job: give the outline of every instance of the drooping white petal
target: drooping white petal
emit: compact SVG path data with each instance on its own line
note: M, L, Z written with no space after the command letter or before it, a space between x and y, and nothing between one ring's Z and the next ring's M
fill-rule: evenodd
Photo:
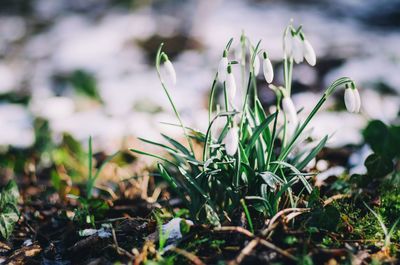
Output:
M303 42L298 35L293 38L293 45L292 52L293 58L295 62L295 63L299 64L299 63L303 62L304 57L303 50Z
M355 107L355 111L356 113L360 112L361 104L361 100L360 95L358 89L354 89L353 94L354 92L355 102L356 102Z
M228 59L226 57L222 57L219 63L218 70L218 78L219 82L223 83L226 79L227 72L226 70L228 66Z
M167 78L168 78L172 85L176 85L177 78L176 77L176 73L173 65L170 60L166 60L164 63L164 66Z
M229 130L223 141L223 143L225 146L226 151L228 155L233 156L236 154L238 148L239 140L238 132L238 128L234 127L230 129Z
M254 65L253 63L254 70L254 74L256 77L259 73L260 69L260 61L258 56L256 55L254 59Z
M298 122L298 118L296 109L293 102L290 97L284 97L282 101L282 104L283 110L289 123L294 126L297 126Z
M351 113L356 111L356 104L357 104L354 92L354 90L350 88L346 88L345 91L344 96L344 100L346 108Z
M303 42L303 46L304 52L303 50L304 56L304 57L308 63L309 64L312 66L315 66L316 62L316 55L314 50L310 43L306 38Z
M226 86L228 95L231 102L233 102L235 97L237 88L236 85L235 79L233 73L231 72L232 73L227 73Z
M263 71L265 79L267 83L271 83L273 80L274 75L273 68L272 64L269 58L267 58L263 60Z
M290 32L287 32L285 36L284 35L283 46L284 52L286 56L286 57L290 57L292 55L293 43L293 38Z

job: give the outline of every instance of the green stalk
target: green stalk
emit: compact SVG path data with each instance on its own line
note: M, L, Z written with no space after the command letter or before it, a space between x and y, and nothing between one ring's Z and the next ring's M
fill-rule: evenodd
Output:
M258 98L258 93L257 89L256 76L254 70L254 64L256 57L258 53L259 45L260 47L261 39L257 44L255 48L254 47L253 52L250 59L251 64L250 71L251 73L252 71L252 82L254 94L254 107L256 104L256 102Z
M248 99L250 92L251 85L252 73L250 73L248 81L248 83L245 96L244 102L242 110L242 113L240 121L240 133L242 132L246 110Z
M214 96L216 88L218 72L215 76L215 77L212 84L211 91L209 97L209 104L208 115L209 125L211 121L212 110L214 102Z
M214 78L211 88L211 90L209 98L209 111L208 115L209 123L211 122L211 118L214 99L214 97L215 91L217 86L215 85L217 84L218 72L217 72ZM229 50L233 41L233 38L231 38L228 42L225 48L226 51L230 51Z
M292 77L293 63L293 59L291 56L289 60L288 75L288 89L287 87L288 92L288 96L292 95L291 94Z
M276 136L277 123L278 117L280 110L279 105L279 101L278 103L278 107L276 111L276 116L274 121L272 133L271 138L271 142L268 147L267 154L267 160L266 164L267 170L269 170L269 166L271 161L272 154L275 142Z
M241 64L240 62L241 68L241 74L242 88L245 87L245 76L246 56L246 37L244 33L244 31L243 30L240 38L241 48Z
M88 179L86 187L87 198L89 198L92 196L93 182L93 168L92 161L93 157L92 148L92 138L91 136L89 137L88 148L89 148L88 153Z
M249 225L250 231L253 235L254 233L254 229L250 214L247 206L244 200L245 199L241 199L240 201L244 210L246 217L247 220Z
M226 86L226 82L223 83L224 97L225 111L228 112L229 110L229 106L228 95Z
M176 107L163 80L161 76L160 69L161 54L165 54L161 52L163 46L162 42L157 52L156 61L156 68L159 80L160 80L163 89L167 96L170 103L183 131L184 135L187 140L192 153L194 156L194 151L192 142L181 119L179 112L178 112Z
M205 140L205 145L203 151L203 161L204 163L207 159L207 157L209 146L209 142L211 131L212 126L215 121L219 118L225 116L229 117L230 116L237 114L237 112L229 112L225 113L218 113L211 121L208 127L205 137L206 141Z
M311 120L319 110L324 103L335 90L335 89L348 83L352 83L352 80L346 77L344 77L339 79L334 82L328 87L326 91L317 104L306 119L296 131L295 134L291 140L281 154L278 159L278 161L282 161L287 158L287 157L292 150L296 141L304 130Z

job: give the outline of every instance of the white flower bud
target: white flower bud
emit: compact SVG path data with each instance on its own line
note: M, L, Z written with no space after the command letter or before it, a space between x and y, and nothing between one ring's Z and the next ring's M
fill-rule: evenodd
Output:
M284 54L285 52L286 57L290 57L292 54L293 42L293 38L291 34L290 30L288 30L285 35L284 37L283 44Z
M263 72L265 79L267 83L271 83L273 80L274 75L273 68L272 64L269 58L268 58L266 53L264 51L263 58L264 56L263 63Z
M176 86L176 73L173 65L169 59L167 58L164 63L164 67L166 74L166 75L170 81L172 85Z
M282 101L282 107L288 121L290 123L294 126L297 126L298 122L297 112L293 102L290 97L284 97Z
M347 110L352 113L356 111L357 106L356 97L352 88L346 88L345 91L344 95L344 99L345 105Z
M348 87L346 87L344 95L344 99L346 108L349 112L354 113L358 113L360 110L361 105L361 101L360 97L359 92L356 88Z
M256 55L254 59L254 65L253 63L254 71L254 76L257 76L259 74L260 68L260 61L258 56Z
M299 64L299 63L303 62L304 57L303 50L303 40L301 40L300 36L294 36L293 39L293 43L292 52L293 58L295 62L295 63Z
M219 82L223 83L226 79L226 70L228 66L227 52L225 49L223 56L220 61L219 63L218 70L218 78Z
M233 102L235 97L237 88L236 89L236 84L234 76L232 72L231 66L230 64L227 68L227 72L226 85L228 95L231 102Z
M355 111L356 113L360 112L361 104L361 100L360 95L358 89L354 89L354 91L353 91L356 103Z
M314 50L310 43L306 38L303 42L303 49L304 57L308 63L309 64L312 66L314 66L316 63L316 55Z
M228 155L233 156L236 154L238 148L239 142L238 128L234 127L229 129L223 141L224 146L225 144L225 149Z

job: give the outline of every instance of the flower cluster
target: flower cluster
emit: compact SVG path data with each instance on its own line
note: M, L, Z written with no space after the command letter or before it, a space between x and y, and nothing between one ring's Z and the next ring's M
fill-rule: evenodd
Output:
M302 172L324 146L328 137L323 138L316 146L299 154L293 154L293 150L305 139L307 125L332 93L338 88L345 88L345 105L350 112L358 112L360 108L360 97L353 81L345 77L338 79L329 86L311 112L303 122L298 119L296 107L291 99L291 92L293 64L305 61L313 67L316 63L316 56L313 48L300 27L296 29L290 24L285 31L283 39L284 56L283 63L284 85L273 85L274 77L274 67L266 51L259 48L261 41L254 46L243 33L240 39L240 57L231 59L234 55L229 52L233 39L228 42L222 54L210 92L209 107L209 125L205 133L184 126L164 79L174 86L176 82L176 74L173 66L164 52L161 45L157 54L156 67L160 81L174 111L188 143L188 147L169 137L163 135L170 146L145 139L143 141L164 148L173 158L168 159L158 155L132 149L136 153L143 154L157 158L163 162L158 164L160 174L173 190L187 206L194 220L208 222L218 226L222 220L229 220L239 207L248 205L265 215L272 216L284 207L296 207L302 192L311 192L310 176ZM266 84L276 93L276 112L266 113L257 96L257 84L256 79L261 67ZM217 89L222 89L225 109L215 108L214 100ZM217 120L225 119L225 124L219 134L212 133ZM240 88L244 95L241 108L236 108L233 102L238 100L236 93ZM233 69L234 65L241 67L241 85L237 84ZM196 154L193 147L194 140L202 146L202 155ZM284 119L283 125L277 122L282 115ZM291 188L297 185L303 186L296 189ZM165 69L163 76L160 69Z
M292 58L297 64L301 63L305 59L311 66L315 66L316 62L316 56L315 51L303 32L301 26L296 30L290 25L285 32L283 45L284 47L284 55L288 58Z

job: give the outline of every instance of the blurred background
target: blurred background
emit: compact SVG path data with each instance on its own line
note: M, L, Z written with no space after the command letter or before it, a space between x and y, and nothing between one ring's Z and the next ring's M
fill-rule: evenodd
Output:
M334 1L308 0L187 0L1 0L0 5L0 152L3 158L6 154L43 149L50 143L60 144L67 135L81 143L86 143L89 135L93 136L95 150L108 154L137 145L136 137L141 136L158 141L162 132L179 135L181 130L160 123L175 121L172 111L158 81L153 61L158 46L162 41L176 68L178 80L177 87L171 92L186 124L203 130L207 124L207 102L209 90L223 50L229 38L234 37L233 48L237 47L242 30L255 43L261 39L261 47L267 50L274 64L276 73L275 84L282 84L282 33L292 17L295 25L303 25L305 33L317 53L317 67L311 67L306 64L296 65L294 71L294 102L307 113L315 104L324 88L337 78L347 75L356 81L362 97L362 115L352 114L345 111L341 92L331 99L314 121L313 137L318 138L328 133L333 134L329 144L332 148L361 143L362 137L360 131L370 119L380 119L388 123L397 122L400 104L400 0L338 0ZM259 87L261 98L267 109L274 102L273 94L259 75Z

